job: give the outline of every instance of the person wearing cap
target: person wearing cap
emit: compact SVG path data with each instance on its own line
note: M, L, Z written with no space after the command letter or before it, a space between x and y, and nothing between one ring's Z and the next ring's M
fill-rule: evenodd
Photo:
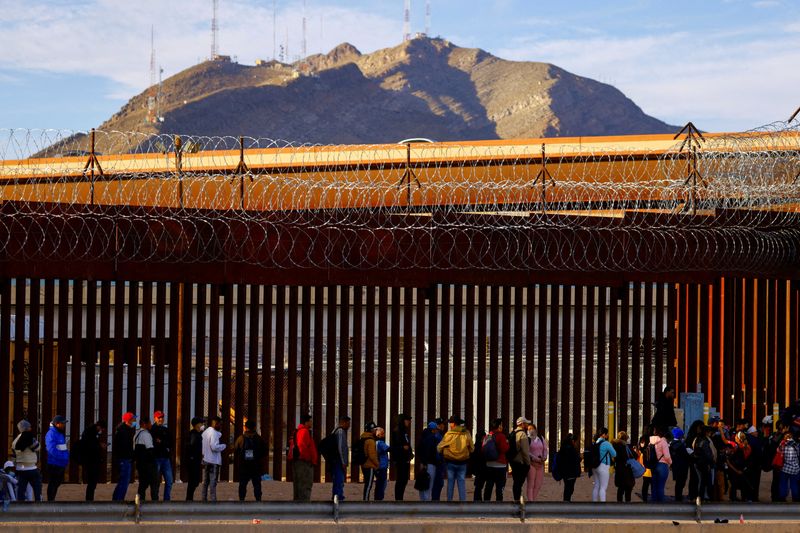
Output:
M436 439L439 432L439 427L437 421L431 421L422 432L422 435L417 448L418 453L417 458L420 463L420 468L426 471L429 477L430 481L426 490L419 490L419 497L421 501L431 501L433 481L436 475L437 467L441 462L441 457L437 449L437 446L441 439Z
M381 427L377 427L375 431L376 443L379 465L375 472L375 501L384 501L385 491L388 481L389 457L390 448L389 444L385 442L385 429Z
M517 418L515 428L510 434L510 438L514 439L516 452L512 457L508 457L513 479L512 490L514 501L519 502L522 495L523 486L527 479L531 463L529 450L530 448L530 440L527 434L527 427L532 422L523 416Z
M151 499L158 502L158 480L156 472L156 463L154 443L150 430L152 426L150 419L146 417L142 417L139 423L139 428L136 430L134 438L134 454L138 477L138 488L137 493L141 502L145 502L146 492L149 487L151 494Z
M164 501L170 501L173 482L173 472L171 462L171 454L173 447L173 440L171 432L164 423L165 416L162 411L158 410L153 413L153 424L150 432L153 439L156 470L156 487L160 485L162 476L165 484L163 498Z
M61 415L56 415L50 424L50 428L45 437L45 441L47 453L47 469L48 473L47 496L47 501L54 501L56 497L58 489L64 480L65 470L69 462L69 452L67 446L65 434L67 419Z
M296 429L294 441L299 455L292 461L293 473L293 499L296 501L310 501L313 486L314 472L314 466L319 462L319 455L318 450L311 433L313 425L313 420L311 414L305 414L300 417L300 422Z
M185 449L185 458L188 465L188 477L186 497L186 501L193 501L195 491L202 481L202 434L205 428L203 419L198 417L193 417L191 421L191 429L188 436Z
M752 466L746 471L745 475L750 492L749 496L749 500L753 502L758 502L760 498L760 487L762 471L762 467L764 459L764 447L761 439L755 426L750 425L745 431L748 444L751 451L751 457L748 459Z
M134 455L134 447L133 443L137 418L132 412L125 412L122 417L122 421L116 428L112 440L112 463L118 467L118 481L112 496L112 501L124 501L129 485L132 479L132 471Z
M379 460L375 432L376 434L377 427L375 423L370 421L365 424L364 430L360 436L361 446L363 448L365 461L361 466L364 478L363 501L369 501L371 491L376 481L376 471L380 465Z
M800 432L793 427L789 427L785 433L779 449L783 457L783 464L780 469L781 473L780 490L780 501L784 503L791 492L791 502L800 502L800 443L798 439Z
M410 478L410 464L414 456L411 443L410 428L412 418L408 414L400 413L397 419L397 429L392 433L391 446L391 459L395 466L396 477L395 486L395 500L399 501L403 500L406 487Z
M12 448L15 458L15 465L18 482L18 489L17 494L20 501L25 501L28 485L32 488L34 500L38 502L42 500L42 478L38 466L38 454L40 445L33 431L32 425L26 420L22 420L16 425L20 432L12 443Z
M102 470L106 467L107 445L107 425L105 421L99 420L85 428L79 441L73 449L77 462L82 466L83 479L86 484L85 501L93 501L97 484L98 484Z
M438 454L438 461L436 465L435 474L431 479L431 501L440 501L445 479L446 469L446 465L441 454ZM444 417L437 417L435 421L439 430L435 434L436 445L438 445L442 440L448 429L447 419Z
M466 486L465 482L467 463L474 448L474 444L471 435L464 426L465 422L458 417L454 416L449 419L450 428L436 448L442 454L446 465L448 481L447 495L448 501L453 501L454 485L458 483L459 501L466 501Z
M674 427L671 432L672 439L669 444L670 454L673 461L672 466L672 473L675 484L675 502L682 502L684 497L683 493L688 478L690 466L690 455L686 444L684 440L684 431L678 427Z
M222 435L218 428L221 423L221 418L217 416L213 416L209 418L209 424L202 434L202 458L205 474L202 489L202 502L208 502L210 492L210 500L214 503L217 499L216 489L222 462L221 452L226 449L226 444L219 442Z
M239 501L245 501L248 483L252 483L254 496L256 501L261 501L262 496L261 477L265 471L265 462L268 450L266 442L256 431L256 421L250 417L245 423L245 432L238 437L234 444L234 455L239 471Z
M340 415L338 422L338 426L332 431L336 438L337 449L338 453L330 466L333 478L332 487L332 497L337 496L340 501L345 500L344 487L346 476L346 469L349 463L349 448L348 444L347 433L350 429L351 421L350 417L346 415Z
M14 463L11 461L6 461L3 466L3 468L0 472L0 502L2 500L3 512L9 511L8 510L10 503L17 500L17 494L16 494L18 482L14 470Z

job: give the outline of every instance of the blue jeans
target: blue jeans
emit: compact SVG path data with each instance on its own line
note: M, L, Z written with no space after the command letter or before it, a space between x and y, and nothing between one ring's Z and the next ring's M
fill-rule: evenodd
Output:
M125 459L118 462L119 468L119 479L113 493L112 500L115 501L124 501L131 479L132 467L132 461L129 459Z
M454 486L456 482L458 483L459 501L466 501L466 485L465 481L467 466L466 464L447 463L446 467L448 479L447 492L448 501L453 501Z
M156 458L156 476L157 484L160 484L161 476L163 475L165 483L163 498L164 501L170 501L171 497L171 490L173 483L173 474L170 459L168 458Z
M660 462L653 472L652 483L652 501L657 502L663 502L665 495L665 487L669 474L669 466Z
M791 491L793 502L800 502L800 474L795 474L791 475L783 472L781 472L780 481L780 489L779 493L781 501L785 501Z
M344 498L345 470L345 466L339 461L334 461L331 466L332 476L333 474L332 491L332 496L338 496L340 501Z

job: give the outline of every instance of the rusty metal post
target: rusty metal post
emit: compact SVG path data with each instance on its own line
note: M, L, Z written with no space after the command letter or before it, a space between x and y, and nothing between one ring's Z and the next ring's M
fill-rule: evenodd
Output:
M556 183L546 166L546 156L545 143L542 143L541 148L541 167L530 187L533 187L539 184L541 188L540 194L541 214L545 216L546 210L546 190L548 183L555 187Z
M182 159L183 143L180 136L176 135L174 138L174 148L176 159L176 172L178 180L179 207L184 208L184 196L182 174Z

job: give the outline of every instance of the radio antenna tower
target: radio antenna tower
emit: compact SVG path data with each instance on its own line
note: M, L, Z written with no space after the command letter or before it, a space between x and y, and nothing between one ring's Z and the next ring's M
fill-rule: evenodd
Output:
M217 16L218 10L218 0L212 0L212 9L213 11L211 29L211 59L214 60L218 55L218 20Z
M306 7L306 0L304 0L303 3L302 29L302 49L301 51L302 55L302 59L305 59L307 55L307 39L306 34L307 30Z
M150 87L154 86L156 82L156 54L154 46L154 28L151 24L151 44L150 67Z
M404 4L404 11L403 34L403 41L407 41L411 39L410 32L410 20L411 0L405 0Z
M273 60L277 60L277 4L277 0L273 0Z
M426 36L430 36L430 29L431 15L430 0L426 0L426 15L425 32Z

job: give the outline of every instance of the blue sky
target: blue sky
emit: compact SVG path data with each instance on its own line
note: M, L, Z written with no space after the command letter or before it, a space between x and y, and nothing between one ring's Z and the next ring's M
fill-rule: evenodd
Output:
M691 120L706 131L736 131L787 118L800 104L800 4L799 0L625 0L615 1L431 0L431 32L464 47L479 47L505 59L551 62L574 73L615 85L648 113L675 125ZM0 0L0 127L86 129L98 125L149 84L150 26L155 26L157 58L167 77L209 56L211 0L139 0L131 3L114 0ZM347 40L366 53L401 42L403 0L366 1L307 0L308 53L321 52ZM220 51L248 64L273 55L273 0L220 0ZM303 0L276 0L278 43L288 39L290 57L299 54ZM425 0L412 0L412 31L424 31Z

